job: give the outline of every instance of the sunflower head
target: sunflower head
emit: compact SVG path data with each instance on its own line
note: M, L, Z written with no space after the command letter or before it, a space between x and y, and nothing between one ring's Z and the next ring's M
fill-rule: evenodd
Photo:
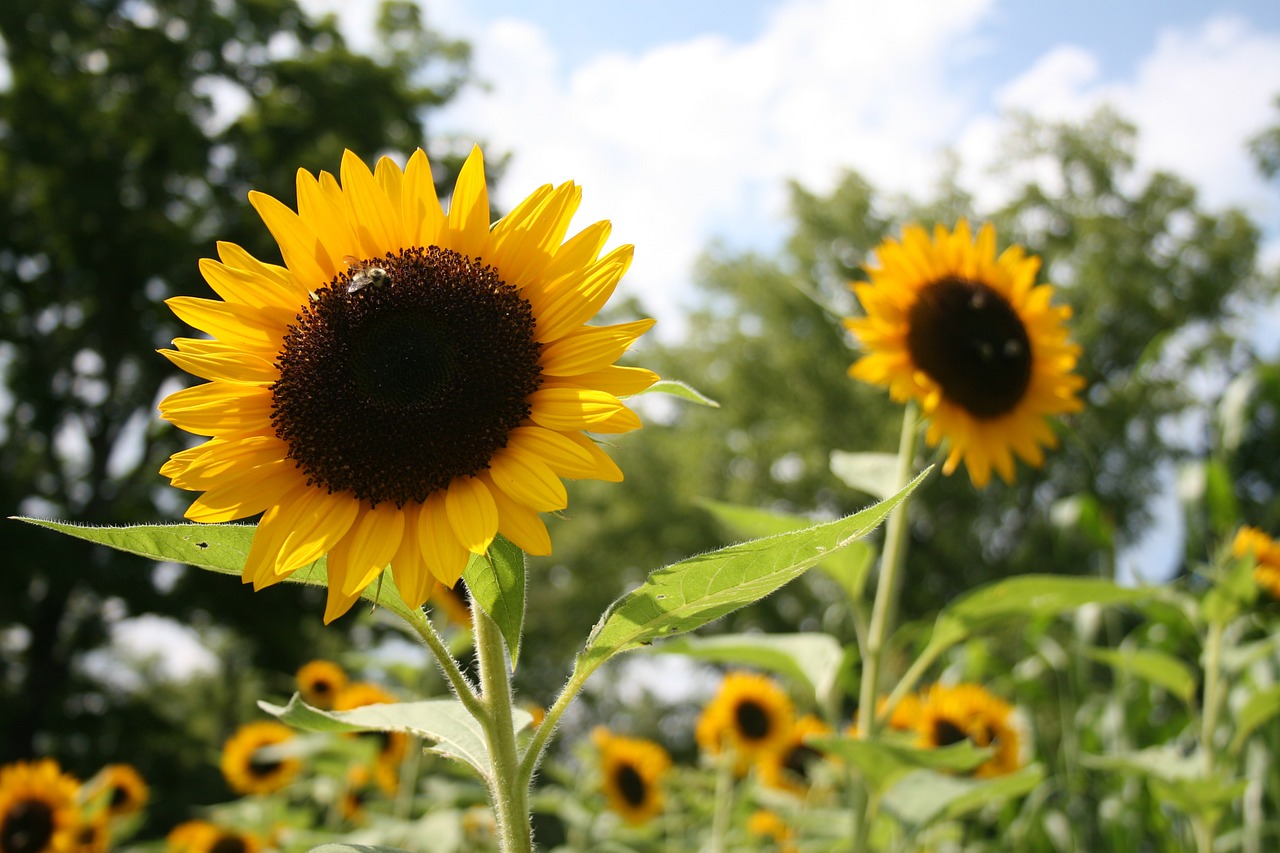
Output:
M1243 525L1237 532L1232 544L1231 554L1234 558L1240 559L1251 556L1255 562L1254 577L1256 583L1273 597L1280 598L1280 545L1267 534L1259 529Z
M695 734L700 750L709 755L716 755L727 749L736 754L739 759L749 763L785 747L794 719L794 707L789 697L776 682L759 674L733 672L726 675L717 694L706 707L699 719Z
M400 765L408 751L408 734L400 732L372 731L374 732L351 733L351 737L365 739L376 744L376 750L373 768L375 781L389 795L394 794L398 787ZM394 696L376 684L359 681L348 686L335 697L332 710L343 711L374 704L384 704L397 702Z
M220 764L223 775L234 792L241 794L268 794L283 788L297 775L301 768L301 761L292 757L277 757L259 751L291 741L295 735L294 730L281 723L273 721L256 721L241 726L224 744Z
M106 853L110 845L110 829L107 816L104 812L93 818L82 820L76 831L76 842L74 848L75 853Z
M192 820L174 827L166 837L165 853L259 853L262 846L260 841L252 835L222 828L204 820Z
M57 763L49 758L32 762L21 762L0 767L0 853L71 853L80 842L81 813L77 803L80 786L75 778L63 772Z
M672 765L670 756L662 746L652 741L617 736L602 728L597 728L593 733L592 738L599 751L602 786L609 808L621 816L628 824L639 825L646 823L661 813L663 808L661 781Z
M953 233L938 225L932 238L918 225L905 228L901 242L889 238L876 249L877 266L868 266L869 282L852 285L866 315L844 321L867 352L849 370L851 377L888 388L892 398L901 402L916 399L929 421L927 440L932 447L946 439L949 449L943 472L951 474L963 460L976 487L985 487L993 469L1009 484L1014 480L1014 454L1037 468L1043 463L1043 448L1057 444L1046 418L1082 409L1077 394L1085 382L1073 372L1081 350L1068 340L1069 307L1051 305L1052 286L1034 284L1040 261L1014 245L997 256L995 229L986 223L973 240L968 223L961 219Z
M808 792L813 782L813 770L826 758L821 751L806 742L807 737L828 735L832 733L831 728L814 715L804 715L792 726L781 749L769 753L762 758L759 764L762 779L766 785L802 796Z
M794 853L797 849L794 842L795 836L795 830L778 814L772 810L758 809L749 818L746 827L748 834L770 841L775 848L782 853Z
M601 255L610 227L603 221L565 239L582 193L573 183L541 187L492 227L482 155L475 149L462 168L447 214L440 207L426 155L417 150L403 169L384 157L373 171L348 151L338 176L298 171L296 211L260 192L249 197L280 248L284 266L261 262L234 244L218 244L219 260L201 262L202 274L221 299L177 297L168 302L177 315L212 339L179 338L165 356L208 383L173 393L159 405L164 419L209 441L172 457L161 470L177 487L202 492L186 513L195 522L223 522L262 514L244 569L244 580L261 589L326 556L329 597L324 620L342 615L389 563L405 603L419 608L437 583L453 587L473 554L483 554L499 532L530 554L549 555L552 543L538 513L563 509L568 501L561 477L621 481L622 473L586 433L616 434L639 428L640 420L619 399L645 389L658 378L649 371L614 364L653 321L589 327L630 264L629 245Z
M350 823L357 824L363 823L366 817L365 805L377 792L368 768L363 766L354 766L347 772L339 805L339 810L343 818Z
M297 687L303 699L312 706L323 709L332 709L335 697L347 687L347 676L345 670L336 663L325 660L314 660L302 666L296 674Z
M85 785L85 801L99 805L108 817L113 818L136 813L143 809L149 797L149 787L134 767L126 764L112 764L104 768Z
M1017 770L1021 763L1019 732L1013 723L1013 707L976 684L943 685L933 684L922 702L916 725L920 745L931 748L947 746L969 739L976 747L991 747L995 754L972 772L975 776L984 778L1003 775Z

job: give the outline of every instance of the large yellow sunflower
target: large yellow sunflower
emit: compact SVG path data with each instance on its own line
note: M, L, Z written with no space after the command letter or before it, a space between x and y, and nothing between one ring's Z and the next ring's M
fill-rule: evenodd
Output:
M602 727L593 731L592 738L599 751L603 790L609 807L630 824L641 825L659 815L663 809L663 799L660 787L662 779L671 767L671 759L665 748L650 740L617 736Z
M296 682L302 698L313 707L328 709L332 708L335 699L347 686L348 681L346 673L340 665L328 660L313 660L302 666L296 674Z
M0 853L69 853L77 847L81 817L77 802L80 786L76 779L63 772L57 763L49 758L32 762L18 762L0 768Z
M262 515L242 574L258 590L327 555L329 596L324 621L341 616L389 563L405 602L421 607L436 581L452 587L472 554L483 554L499 532L530 554L550 554L551 542L538 513L563 509L568 501L561 478L623 479L613 461L585 433L626 433L642 424L618 398L644 390L658 378L649 370L617 366L614 361L653 324L651 319L603 327L585 325L607 302L633 256L629 244L599 256L611 227L602 221L565 240L582 193L573 183L542 186L492 227L482 155L477 147L461 169L447 215L441 210L426 154L416 151L403 170L384 157L373 172L351 151L343 155L339 181L327 172L297 174L298 213L263 193L249 198L279 246L285 266L262 263L234 244L218 244L219 261L202 260L200 270L221 301L180 296L167 301L177 316L214 339L178 338L165 354L174 364L210 382L170 394L159 406L164 419L209 441L174 455L161 470L177 487L202 492L185 514L196 522L222 522Z
M976 684L943 685L934 683L923 700L916 721L920 745L932 748L947 746L968 739L977 747L992 747L995 754L972 772L982 778L1003 775L1017 770L1021 762L1019 733L1012 721L1013 707Z
M1280 598L1280 545L1262 530L1248 526L1243 526L1238 530L1232 545L1232 556L1239 559L1251 554L1255 561L1254 576L1256 583L1273 597Z
M717 755L726 748L735 753L744 771L743 763L754 762L785 747L795 717L794 704L778 684L765 676L742 672L732 672L726 675L716 696L704 709L697 724L695 736L700 749L708 755Z
M238 794L268 794L280 789L289 783L301 769L301 762L295 758L263 757L258 750L284 743L294 738L294 730L283 724L273 721L257 721L242 725L224 744L220 765L223 774L230 787Z
M1068 340L1069 307L1050 305L1053 287L1034 283L1040 260L1014 245L997 256L995 228L985 223L973 240L968 223L961 219L953 232L936 225L932 241L923 227L905 227L901 243L889 238L875 250L879 266L867 266L870 282L853 284L866 316L844 321L868 352L848 370L853 378L887 387L894 401L918 400L929 423L926 439L932 447L947 439L949 451L943 470L950 475L963 460L976 487L987 485L992 468L1009 484L1014 478L1014 454L1036 468L1043 463L1043 448L1057 445L1046 417L1080 410L1083 379L1073 373L1080 350Z

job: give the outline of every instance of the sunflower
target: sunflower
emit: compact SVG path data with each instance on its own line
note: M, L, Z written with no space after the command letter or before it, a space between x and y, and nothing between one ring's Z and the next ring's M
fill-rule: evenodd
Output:
M470 629L472 625L472 617L469 593L464 582L452 588L437 583L431 595L431 599L450 622L458 626Z
M56 762L49 758L32 762L18 762L0 768L0 853L69 853L78 846L81 815L77 803L80 785L76 779L64 773Z
M240 794L267 794L279 790L289 783L301 769L300 760L291 757L277 758L260 756L258 750L287 742L294 738L295 732L284 724L273 721L257 721L242 725L224 745L220 763L221 770L231 789Z
M113 764L105 767L85 785L85 801L90 803L101 798L103 810L110 819L136 813L142 810L149 798L149 789L146 783L136 769L126 764Z
M373 172L351 151L343 155L339 181L328 173L297 173L298 213L270 196L253 192L249 198L279 246L285 266L262 263L234 244L219 243L219 261L202 260L200 271L221 300L175 297L167 302L178 316L213 339L180 338L164 354L176 365L210 382L173 393L160 402L162 418L209 441L174 455L160 470L177 487L201 492L185 515L196 522L225 522L262 514L242 573L258 590L327 555L327 623L344 613L388 564L408 606L422 606L436 581L452 587L473 554L484 554L498 532L530 554L549 555L551 540L539 515L568 505L562 477L621 481L621 471L585 432L617 435L641 427L640 419L618 399L648 388L658 377L646 369L616 366L614 361L653 324L650 319L610 326L585 326L605 304L632 260L629 244L599 256L611 226L602 221L564 239L582 194L572 182L539 188L492 227L482 154L475 148L461 170L447 216L440 207L426 154L418 150L403 170L384 157Z
M824 759L824 754L804 741L809 737L833 734L831 728L814 715L805 715L795 722L788 733L781 749L768 753L760 759L759 766L762 780L768 786L803 796L807 793L812 782L812 768Z
M596 728L592 734L592 739L599 751L603 790L609 807L631 825L645 824L663 811L663 799L660 788L662 779L671 767L671 757L662 746L650 740L623 737L614 735L604 728Z
M1255 582L1273 597L1280 598L1280 545L1264 532L1256 528L1243 526L1238 530L1232 545L1231 555L1238 560L1251 554L1255 562L1254 575Z
M746 828L748 834L772 840L773 844L780 853L795 853L798 849L794 844L795 832L775 811L760 809L752 813L748 820Z
M901 243L889 238L875 250L880 266L866 268L871 281L852 285L867 316L844 321L868 352L849 369L851 377L888 388L894 401L919 400L929 423L926 439L931 447L946 439L950 448L943 470L950 475L963 460L975 486L985 487L993 468L1007 484L1014 480L1014 453L1035 468L1043 464L1043 448L1057 445L1047 417L1081 410L1082 404L1076 395L1084 380L1073 373L1081 349L1068 341L1069 307L1050 305L1053 287L1033 283L1041 261L1014 245L997 256L994 227L984 224L973 241L968 223L961 219L953 233L942 226L935 227L933 239L918 225L905 228Z
M262 845L255 836L221 828L207 821L193 820L176 826L166 837L164 853L259 853Z
M709 755L717 755L727 746L742 762L753 762L784 748L794 719L794 705L777 683L764 676L742 672L734 672L726 675L717 694L704 710L698 721L695 734L700 750Z
M76 853L105 853L110 846L110 834L107 815L103 813L91 819L83 820L77 828L75 836L76 840L73 849Z
M298 689L304 701L316 708L331 709L335 698L347 685L347 674L338 664L325 660L313 660L300 668L296 675Z
M408 751L408 735L404 732L375 731L371 732L353 733L353 737L370 739L378 743L374 764L374 776L380 787L389 795L394 794L398 787L400 765ZM396 702L395 697L379 686L366 682L359 682L350 685L335 697L332 710L343 711L374 704L388 704Z
M349 822L357 824L364 822L366 817L365 806L374 794L375 789L368 768L361 766L350 768L347 774L339 804L339 811L343 818Z
M1003 775L1015 771L1020 765L1020 740L1017 729L1012 724L1012 706L975 684L943 685L934 683L922 702L916 725L920 745L930 748L946 746L968 739L977 747L991 747L994 751L993 756L973 771L973 775L984 778Z

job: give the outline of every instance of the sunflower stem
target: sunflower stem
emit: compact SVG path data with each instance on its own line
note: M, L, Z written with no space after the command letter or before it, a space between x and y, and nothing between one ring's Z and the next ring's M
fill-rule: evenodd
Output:
M1214 740L1221 701L1221 661L1223 640L1227 626L1224 621L1216 620L1210 624L1204 647L1204 681L1200 744L1204 767L1205 780L1212 778L1215 767ZM1202 812L1194 818L1196 840L1199 853L1212 853L1214 837L1214 822L1209 813Z
M501 853L531 853L532 845L529 802L529 785L520 772L520 756L517 748L512 710L513 702L505 646L498 626L482 607L473 607L473 621L481 684L481 702L485 713L476 717L485 730L490 760L490 788L496 816Z
M898 575L904 562L907 542L907 514L909 499L904 499L892 511L887 522L885 544L871 617L862 651L862 675L859 699L860 737L876 740L882 728L876 706L879 690L884 650L896 610ZM910 481L912 476L918 430L918 408L912 400L905 405L898 454L898 464L892 491L901 491ZM855 786L852 806L855 820L855 852L862 853L867 850L876 800L864 786Z
M461 670L428 616L421 608L412 610L413 616L408 621L432 653L441 671L449 682L454 694L470 713L478 719L487 712L481 702L478 694Z
M525 750L520 762L518 783L528 787L545 750L548 741L569 705L582 689L588 677L595 670L581 671L576 666L567 683L548 710L542 722L534 731L532 737Z
M715 784L712 832L708 847L708 853L727 853L728 836L732 818L734 787L734 768L737 758L735 749L726 749L718 756L717 771Z

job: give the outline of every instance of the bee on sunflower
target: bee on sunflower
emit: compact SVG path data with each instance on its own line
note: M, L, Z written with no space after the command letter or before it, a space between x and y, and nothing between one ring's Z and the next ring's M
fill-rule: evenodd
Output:
M993 470L1007 483L1014 482L1015 455L1034 468L1043 465L1043 449L1055 447L1058 440L1046 419L1083 409L1078 395L1085 381L1074 372L1081 349L1068 340L1069 307L1052 305L1053 286L1034 283L1041 261L1015 245L996 255L996 234L991 224L983 224L974 240L968 222L961 220L953 231L936 225L932 239L922 227L908 226L900 241L888 238L874 251L878 265L867 267L869 281L852 285L866 315L844 321L867 352L849 368L850 377L887 388L894 401L917 400L928 423L926 439L931 447L947 441L948 454L942 470L950 475L963 461L975 486L985 488Z
M795 719L794 704L778 683L762 675L743 672L731 672L726 675L717 694L704 709L696 725L695 736L700 749L707 755L717 755L727 749L735 754L745 772L745 765L757 761L784 748Z
M296 683L303 700L314 707L327 710L332 708L335 697L347 687L348 680L346 672L336 663L325 660L313 660L302 666L296 674Z
M1259 529L1243 525L1237 532L1232 544L1231 555L1238 560L1251 555L1255 562L1253 575L1256 583L1273 597L1280 598L1280 545L1267 534Z
M930 748L948 746L967 739L978 747L991 747L995 754L974 770L973 775L982 779L1012 773L1021 766L1019 730L1013 725L1013 707L976 684L943 685L934 683L922 701L916 721L916 729L920 745Z
M263 757L260 750L286 743L295 737L294 731L286 725L273 721L255 721L241 726L224 744L220 762L221 771L232 790L239 794L269 794L286 786L301 771L301 761L292 757Z
M18 762L0 768L0 853L71 853L79 843L82 818L78 802L80 784L75 778L63 772L57 762L50 758L31 762Z
M549 555L552 541L539 515L568 505L562 477L620 481L623 473L586 433L617 434L640 428L642 422L621 400L658 380L653 372L614 363L654 321L587 326L606 303L632 260L629 244L600 255L611 228L603 221L565 239L582 194L572 182L539 188L492 226L482 154L474 148L460 172L446 215L439 202L426 154L416 150L403 170L385 157L371 170L351 151L343 155L339 180L329 173L297 173L297 211L257 191L249 198L282 251L284 266L263 262L233 243L218 244L219 260L201 261L202 274L221 300L181 296L167 300L174 313L212 339L178 338L165 354L175 365L209 382L173 393L159 404L162 418L208 441L174 455L160 470L178 488L201 492L185 514L194 522L227 522L261 514L242 577L259 590L326 556L328 590L325 623L345 613L388 564L404 602L417 609L438 583L453 587L473 555L483 555L499 532L529 554Z
M664 805L660 783L672 765L670 755L661 745L649 740L617 736L602 727L593 730L592 739L599 752L603 791L610 809L617 813L630 825L643 825L661 813Z

